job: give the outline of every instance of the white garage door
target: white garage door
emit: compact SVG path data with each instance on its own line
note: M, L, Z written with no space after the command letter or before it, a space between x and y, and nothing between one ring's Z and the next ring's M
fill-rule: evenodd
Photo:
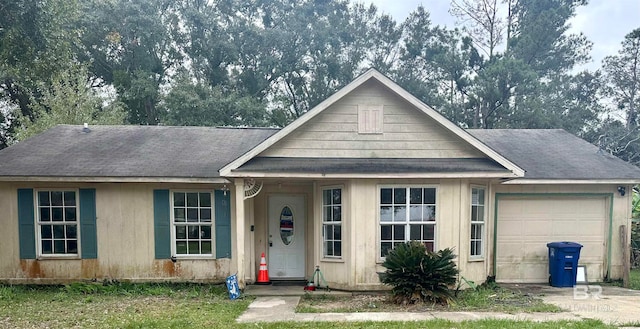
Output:
M602 280L605 255L605 239L607 211L605 198L504 198L499 198L498 207L496 280L502 282L542 283L548 281L548 251L546 243L556 241L568 241L577 242L583 245L581 252L579 264L587 266L587 276L590 281Z

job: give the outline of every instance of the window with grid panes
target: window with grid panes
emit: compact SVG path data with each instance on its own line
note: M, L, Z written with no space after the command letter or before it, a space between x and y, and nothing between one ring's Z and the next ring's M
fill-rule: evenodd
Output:
M327 258L341 258L341 242L342 206L342 201L341 188L323 189L323 256Z
M78 255L78 209L77 192L74 190L52 190L42 191L37 191L37 220L39 244L39 255Z
M212 192L176 192L173 192L173 232L175 255L204 255L208 256L212 255L212 215L213 211L212 204Z
M485 189L481 187L472 187L471 192L471 205L470 250L470 256L474 258L481 258L484 254L484 248L485 206Z
M380 256L385 257L396 245L410 241L419 241L423 243L429 251L433 251L435 247L436 203L436 187L384 187L380 189Z

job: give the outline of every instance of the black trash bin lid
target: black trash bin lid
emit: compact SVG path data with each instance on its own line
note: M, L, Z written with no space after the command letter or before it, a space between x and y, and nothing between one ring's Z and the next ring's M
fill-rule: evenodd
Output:
M578 243L574 242L561 241L563 242L551 242L547 244L547 247L554 248L580 248L584 246Z

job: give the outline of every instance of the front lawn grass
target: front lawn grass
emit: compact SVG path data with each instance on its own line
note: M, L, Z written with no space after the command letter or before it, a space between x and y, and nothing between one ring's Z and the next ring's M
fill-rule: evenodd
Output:
M637 268L630 271L630 277L629 284L630 289L639 290L640 290L640 268Z
M236 324L235 320L247 307L252 298L230 301L224 287L219 285L181 284L132 284L120 283L104 285L79 283L65 286L14 286L0 285L0 328L267 328L406 328L531 328L535 329L558 328L616 328L597 321L587 320L578 322L566 321L538 323L529 321L489 320L454 322L442 320L415 322L313 322L306 323L292 322Z
M224 287L213 285L183 284L117 284L111 285L89 284L74 284L66 286L0 286L0 328L87 328L225 328L248 307L251 300L229 301Z
M629 289L638 290L640 290L640 268L630 269L629 284ZM623 285L622 279L616 279L618 280L613 280L606 282L599 283L597 284L607 285L618 286L622 287Z
M560 308L554 305L544 303L542 300L531 295L502 288L495 284L486 284L473 289L459 291L456 297L447 305L443 305L428 303L421 303L410 305L399 305L391 302L388 294L374 295L341 296L325 295L304 295L296 310L297 312L306 313L339 312L403 312L410 311L414 312L435 311L457 311L496 312L514 313L525 312L562 312Z

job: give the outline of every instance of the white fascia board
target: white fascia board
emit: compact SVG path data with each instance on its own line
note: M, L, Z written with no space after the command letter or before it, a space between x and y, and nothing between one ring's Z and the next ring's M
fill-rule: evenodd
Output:
M511 173L493 173L481 172L437 173L373 173L369 174L359 173L302 173L288 172L276 173L254 172L233 172L227 177L240 178L281 178L304 179L339 179L356 178L379 179L410 178L504 178L515 178L516 176Z
M9 182L77 182L81 183L85 182L90 183L188 183L211 184L230 184L231 182L225 178L194 178L172 177L78 177L46 176L0 176L0 181Z
M578 185L597 184L619 184L623 185L628 184L640 184L640 179L527 179L518 178L510 180L500 183L506 185L537 185L535 184L544 185L565 185L574 184Z

